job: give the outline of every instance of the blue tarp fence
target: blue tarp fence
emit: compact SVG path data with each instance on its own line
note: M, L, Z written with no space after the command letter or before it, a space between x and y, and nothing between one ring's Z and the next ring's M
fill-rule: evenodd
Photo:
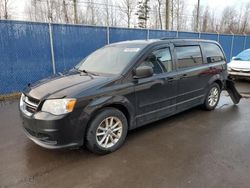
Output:
M0 20L0 94L4 94L21 91L27 84L41 79L51 75L57 72L62 72L71 68L87 55L97 49L107 44L125 40L146 39L151 39L167 37L194 38L208 39L218 41L222 46L225 52L228 61L234 56L243 50L250 48L250 35L232 35L205 33L185 32L170 31L162 30L134 29L110 27L79 25L42 23L18 21L4 20Z

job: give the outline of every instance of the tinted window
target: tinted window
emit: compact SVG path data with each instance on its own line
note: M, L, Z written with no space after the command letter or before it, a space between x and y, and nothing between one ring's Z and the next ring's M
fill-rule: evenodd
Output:
M207 62L209 63L213 63L222 61L224 60L224 56L219 46L215 44L211 43L204 43L202 44L207 58Z
M202 59L201 50L199 46L185 46L181 47L176 47L176 54L178 61L177 65L179 69L180 68L186 68L195 66L203 64L202 63Z
M172 71L172 60L170 50L169 48L164 48L157 50L152 53L155 55L158 62L163 68L164 70L164 72L168 72Z
M148 66L152 67L155 74L159 74L164 72L168 72L172 71L172 60L169 48L161 48L163 49L156 50L152 52L150 56L146 58L140 66Z

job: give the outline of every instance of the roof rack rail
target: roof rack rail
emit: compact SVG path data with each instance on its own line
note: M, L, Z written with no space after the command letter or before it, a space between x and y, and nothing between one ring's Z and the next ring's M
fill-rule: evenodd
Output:
M177 39L181 39L183 38L173 37L162 37L164 38L160 38L160 40L166 40Z

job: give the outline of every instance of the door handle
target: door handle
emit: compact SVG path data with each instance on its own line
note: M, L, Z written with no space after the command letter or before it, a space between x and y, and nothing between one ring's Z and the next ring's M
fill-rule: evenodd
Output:
M176 78L174 77L167 77L167 81L170 82L174 81Z
M180 76L180 79L182 79L188 76L186 75L188 74L184 74Z

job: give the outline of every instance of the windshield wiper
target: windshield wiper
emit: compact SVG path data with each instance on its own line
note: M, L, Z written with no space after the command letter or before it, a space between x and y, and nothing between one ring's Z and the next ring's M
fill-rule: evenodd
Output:
M82 72L83 73L91 77L92 79L93 77L94 76L98 76L98 74L91 72L90 72L86 70L81 70L74 67L82 76Z

